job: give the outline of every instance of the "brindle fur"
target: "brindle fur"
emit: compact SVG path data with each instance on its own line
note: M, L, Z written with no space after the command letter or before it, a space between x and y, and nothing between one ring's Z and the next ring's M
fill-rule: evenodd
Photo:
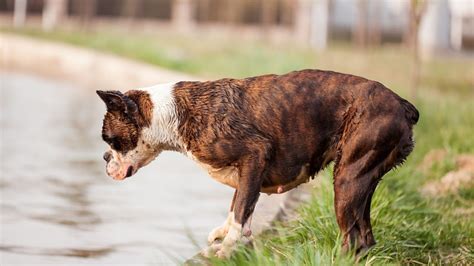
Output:
M356 249L367 248L375 244L370 223L370 208L371 198L377 184L383 175L406 158L413 148L412 127L418 120L418 112L415 107L378 82L351 75L319 70L304 70L281 75L268 75L243 79L225 79L208 82L180 82L174 87L180 118L179 133L186 142L186 146L198 160L215 168L234 166L240 171L233 209L237 223L244 224L252 213L260 191L274 192L280 187L289 190L303 181L297 179L304 166L308 164L308 177L313 176L330 162L335 160L334 177L337 221L344 236L344 247L356 244Z
M204 82L179 82L174 87L174 95L179 122L178 133L187 151L201 163L215 169L235 168L239 174L231 207L237 223L245 225L253 211L261 191L273 193L289 190L307 180L331 162L335 161L334 174L335 204L338 225L344 236L343 244L346 249L352 247L359 251L375 244L370 221L370 206L373 193L382 176L395 166L401 164L413 149L412 126L417 122L419 114L415 107L379 83L356 76L327 71L313 70L303 70L281 75L267 75L242 79L226 79ZM136 128L119 134L133 136Z
M97 91L98 95L103 99L107 107L107 112L104 117L102 131L102 139L106 142L118 152L124 153L135 148L137 144L141 130L151 124L153 105L147 93L139 90L131 90L124 94L118 91Z

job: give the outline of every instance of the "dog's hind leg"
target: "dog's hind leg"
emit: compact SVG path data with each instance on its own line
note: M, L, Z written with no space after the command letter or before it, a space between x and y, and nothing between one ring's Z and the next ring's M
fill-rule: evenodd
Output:
M336 161L334 172L335 206L337 221L343 237L343 248L345 251L353 249L358 253L367 249L375 244L375 240L372 232L370 217L370 208L372 196L381 177L393 167L401 162L408 154L402 151L404 146L411 145L411 132L390 124L384 128L375 126L371 130L363 129L355 131L347 138L342 146L339 157Z
M335 200L336 218L343 237L343 247L345 251L349 250L351 247L356 249L368 247L376 243L374 242L370 225L370 214L365 214L367 205L370 205L370 196L373 191L376 184L376 181L369 176L365 176L361 177L348 173L340 169L334 178Z

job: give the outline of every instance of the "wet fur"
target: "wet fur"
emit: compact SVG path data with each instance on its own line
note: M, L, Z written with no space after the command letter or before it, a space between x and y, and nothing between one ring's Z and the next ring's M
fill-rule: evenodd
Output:
M347 249L350 245L360 250L375 244L370 223L370 201L376 186L382 176L405 159L413 148L412 127L418 120L418 111L409 103L378 82L351 75L317 70L305 70L282 75L268 75L238 80L226 79L209 82L181 82L174 87L180 120L179 131L189 152L200 161L216 169L233 166L239 170L239 179L236 185L236 196L233 210L238 223L245 224L254 207L260 191L276 192L289 190L301 182L296 182L303 168L308 165L308 177L313 176L330 162L335 161L335 182L337 220L345 237L344 244Z
M303 70L281 75L267 75L242 79L226 79L204 82L180 82L174 85L173 92L177 123L176 133L182 143L167 147L187 154L211 171L229 173L237 179L225 183L236 189L231 208L237 225L245 225L253 211L260 192L279 193L289 190L306 181L331 162L335 161L334 176L335 202L337 221L344 236L345 249L352 247L359 251L375 244L370 221L370 205L372 195L382 176L392 168L402 163L413 149L412 127L418 120L419 113L414 106L397 95L380 83L351 75L319 70ZM135 130L139 131L141 126L130 127L131 131L122 134L133 140ZM146 107L138 103L141 116L146 117ZM114 127L121 129L116 119L106 116L105 120L113 120ZM105 132L111 126L104 120Z

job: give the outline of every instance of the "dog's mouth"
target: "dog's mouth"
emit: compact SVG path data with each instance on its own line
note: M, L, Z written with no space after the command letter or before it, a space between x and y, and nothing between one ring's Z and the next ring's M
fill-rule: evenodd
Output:
M134 167L133 165L130 165L124 169L123 170L123 167L121 171L117 169L114 171L110 171L109 167L108 169L107 167L106 173L114 179L117 180L123 180L135 174L138 169L138 167Z
M126 173L125 178L127 178L133 175L134 171L134 170L133 166L129 166Z

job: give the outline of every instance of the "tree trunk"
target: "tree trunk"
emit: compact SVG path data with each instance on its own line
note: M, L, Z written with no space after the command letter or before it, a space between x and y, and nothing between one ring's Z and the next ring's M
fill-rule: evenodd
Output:
M184 32L188 31L192 29L194 25L193 12L193 7L192 0L173 0L172 13L172 22L174 26L175 26L177 30Z
M199 15L200 21L207 22L211 21L210 20L210 8L212 8L210 4L210 0L202 0L200 1L199 2Z
M15 0L14 11L14 18L13 16L14 23L14 27L22 27L24 26L26 21L27 7L27 0Z
M353 38L357 46L362 47L360 48L365 48L367 44L367 25L368 9L367 0L358 0L357 3L357 20L355 24L353 25L355 26L353 30Z
M311 11L311 0L299 0L295 3L294 16L294 33L297 40L304 43L308 43L310 36Z
M381 1L374 1L371 6L369 14L368 33L368 43L373 46L378 46L381 44L382 38L382 32L381 27L382 23L381 16L383 10L382 9L383 2Z
M329 0L313 0L311 10L311 27L310 42L311 46L317 50L322 50L326 49L327 45L328 34L329 14Z
M277 14L277 6L278 2L274 0L263 0L261 3L261 16L262 28L267 37L270 32L271 27L275 25Z
M419 28L421 19L423 14L426 7L426 0L411 0L409 10L409 30L408 39L412 53L412 67L413 67L412 71L411 98L415 100L417 97L417 91L419 86L420 80L421 65L419 51Z
M80 0L79 5L80 22L83 29L84 28L88 28L94 17L96 13L97 4L96 6L96 0Z
M227 0L226 2L227 6L226 15L226 22L231 26L235 26L239 24L241 19L241 15L242 1L234 0Z
M282 0L281 5L282 3L282 8L283 12L281 12L281 23L286 26L292 25L293 24L295 19L294 16L295 15L296 15L295 9L297 4L295 0Z
M131 20L132 20L136 17L137 17L143 4L143 0L124 0L121 11L121 15L130 19Z
M462 49L463 29L463 21L461 16L455 16L451 21L451 30L450 39L452 48L458 51Z
M420 20L419 31L419 37L418 35L420 50L420 54L422 58L428 58L441 51L446 51L450 49L450 29L451 16L450 7L448 0L438 0L436 1L431 1L427 2L423 16L423 20Z
M67 15L66 10L67 12L67 0L46 0L43 9L42 23L42 27L44 31L50 31L55 28L62 19Z

